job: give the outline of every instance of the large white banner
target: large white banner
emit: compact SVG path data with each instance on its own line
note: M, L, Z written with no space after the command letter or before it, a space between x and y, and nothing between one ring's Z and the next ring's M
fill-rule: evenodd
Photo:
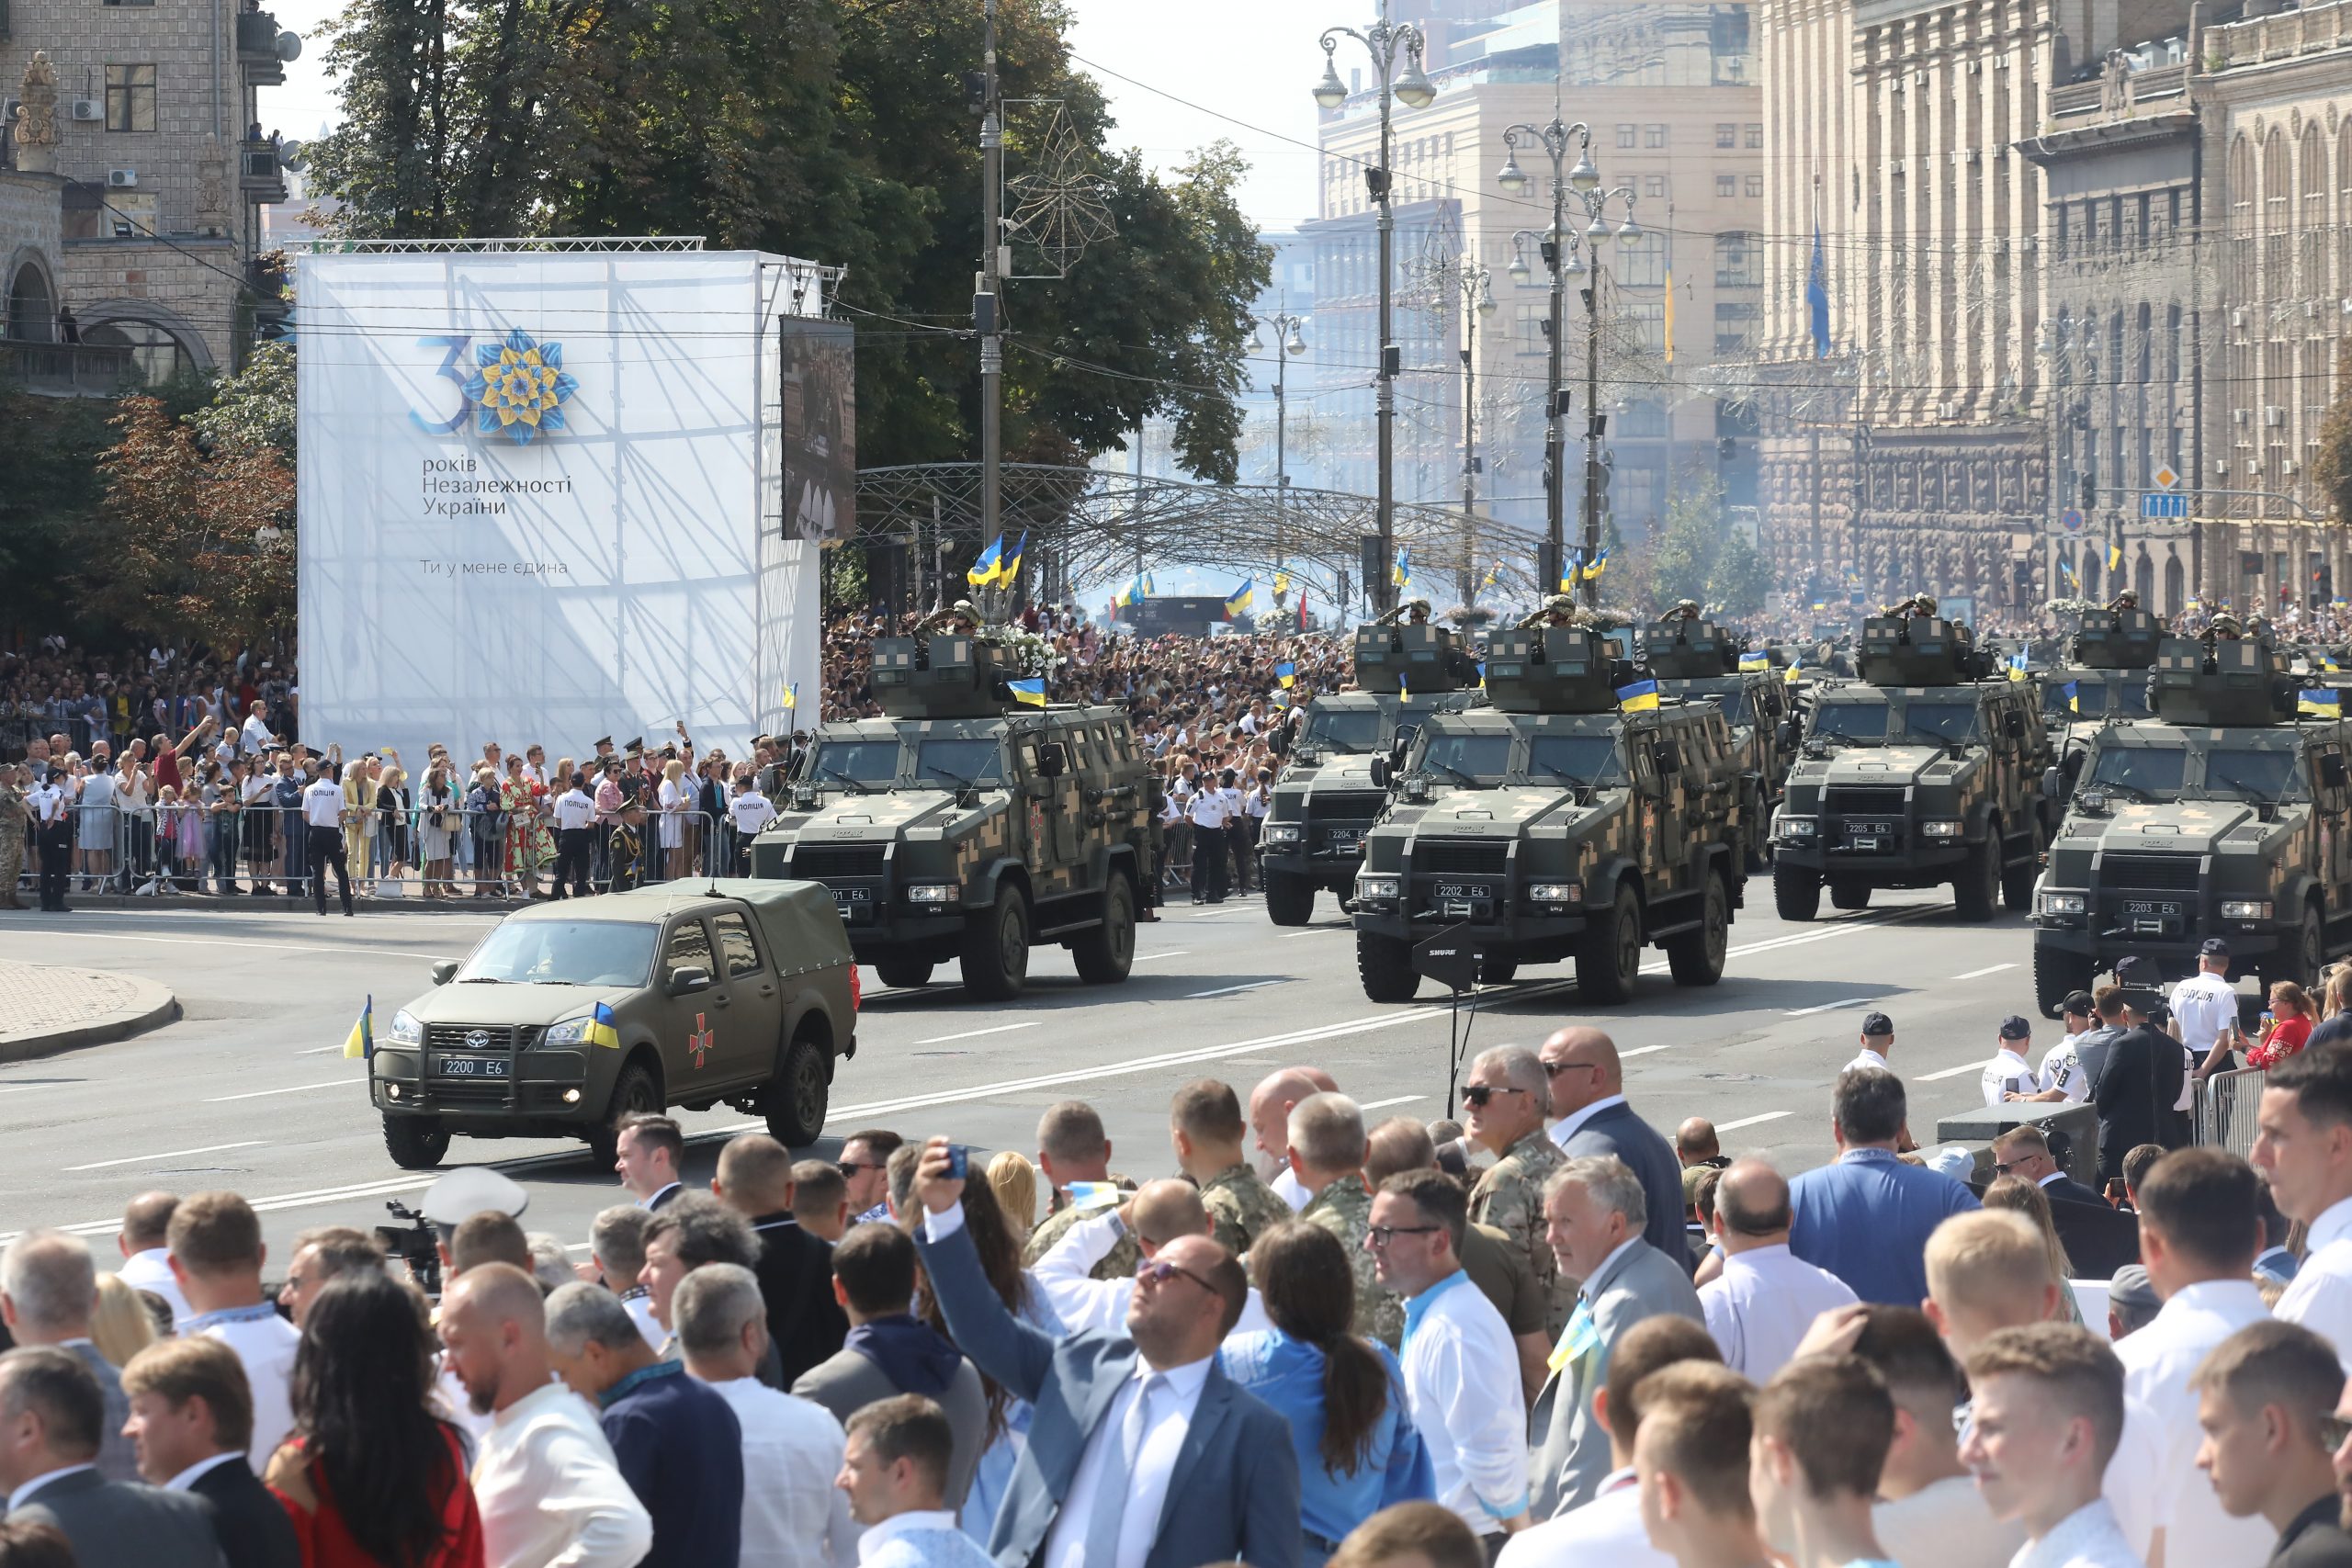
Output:
M417 778L430 741L470 760L490 741L585 759L598 737L661 744L683 720L698 747L745 756L752 734L813 723L820 687L817 547L792 539L782 502L778 316L822 310L814 267L753 253L429 253L302 255L298 263L300 732L313 747L340 742L346 755L391 746Z

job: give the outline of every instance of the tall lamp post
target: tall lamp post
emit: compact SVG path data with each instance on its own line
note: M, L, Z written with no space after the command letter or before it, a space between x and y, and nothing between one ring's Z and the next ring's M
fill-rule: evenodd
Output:
M1522 195L1532 182L1515 158L1522 141L1547 156L1552 166L1552 220L1546 231L1521 230L1513 234L1514 257L1507 270L1517 280L1530 276L1524 247L1534 240L1549 276L1548 357L1545 433L1546 560L1541 567L1546 581L1556 582L1565 561L1564 420L1569 401L1563 381L1564 292L1566 277L1590 276L1584 296L1588 310L1586 475L1584 510L1584 559L1595 559L1600 546L1598 512L1600 438L1604 428L1598 412L1599 240L1611 233L1605 216L1609 203L1622 197L1625 210L1615 238L1628 242L1642 233L1634 218L1634 191L1629 186L1604 190L1589 155L1591 130L1585 122L1565 123L1556 113L1544 127L1523 122L1505 130L1506 159L1496 184L1508 195ZM1568 231L1570 203L1588 220L1581 236ZM1583 580L1587 604L1597 604L1598 580ZM1583 240L1594 241L1589 269Z
M1494 315L1498 307L1491 291L1491 273L1484 265L1465 259L1462 265L1452 270L1463 306L1464 345L1460 353L1464 372L1463 436L1464 577L1459 586L1462 602L1470 603L1476 580L1476 481L1480 467L1476 450L1476 351L1478 319Z
M1393 491L1395 380L1400 369L1400 351L1392 339L1394 215L1392 202L1392 100L1412 109L1428 106L1437 92L1423 70L1426 36L1415 24L1389 22L1386 0L1380 0L1377 18L1365 32L1340 25L1325 30L1319 40L1327 57L1326 73L1312 92L1317 103L1327 111L1342 108L1350 94L1336 70L1336 43L1340 37L1351 38L1367 49L1378 78L1379 146L1377 164L1363 171L1369 195L1377 206L1378 321L1379 359L1375 386L1375 412L1377 434L1376 576L1372 587L1375 609L1385 612L1393 606L1394 495Z
M1304 317L1281 309L1272 315L1258 315L1252 319L1272 331L1276 341L1274 395L1277 412L1276 442L1276 491L1275 563L1279 569L1284 561L1284 525L1289 479L1286 469L1286 371L1288 359L1304 355L1309 347L1303 335ZM1254 328L1245 352L1254 357L1263 352L1265 344ZM1277 606L1281 607L1281 595L1277 593Z

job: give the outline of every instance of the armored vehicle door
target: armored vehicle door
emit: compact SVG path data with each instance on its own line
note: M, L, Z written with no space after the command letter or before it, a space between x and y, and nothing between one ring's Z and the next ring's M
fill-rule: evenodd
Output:
M663 1010L664 1026L657 1034L671 1099L725 1078L719 1045L722 1037L734 1045L737 1032L724 1017L718 999L725 994L722 970L702 916L695 914L673 918L665 931L656 978ZM695 985L690 972L699 972L703 982Z
M2352 832L2346 831L2346 809L2352 807L2352 759L2346 759L2342 727L2334 727L2311 735L2305 745L2305 767L2314 806L2315 830L2314 872L2323 884L2324 919L2332 921L2352 911Z
M763 953L763 937L744 912L721 909L709 917L708 923L715 941L711 1016L715 1019L709 1070L730 1083L758 1078L774 1067L784 1019L785 1000L775 975L775 955Z
M1077 729L1069 728L1047 730L1036 739L1036 773L1031 801L1035 807L1030 822L1040 841L1035 850L1041 876L1040 893L1049 896L1071 890L1075 885L1071 871L1078 862L1078 829L1081 765Z

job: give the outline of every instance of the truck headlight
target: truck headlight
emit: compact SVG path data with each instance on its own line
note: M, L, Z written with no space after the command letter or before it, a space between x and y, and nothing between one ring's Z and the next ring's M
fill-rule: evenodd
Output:
M2046 915L2081 915L2086 912L2086 898L2085 894L2077 892L2043 892L2037 896L2038 912Z
M1780 834L1786 839L1805 839L1816 837L1818 830L1818 822L1815 817L1783 816L1780 819Z
M1299 826L1293 824L1267 824L1263 830L1263 840L1269 844L1295 844L1301 841L1302 833Z
M1531 901L1540 903L1580 903L1583 896L1583 886L1577 883L1531 884L1526 894Z
M404 1009L395 1013L388 1038L393 1042L413 1044L421 1043L424 1034L421 1021Z
M1962 835L1964 825L1959 819L1925 820L1920 825L1923 837L1933 839L1956 839Z
M2231 920L2270 920L2273 917L2274 904L2267 900L2224 900L2220 905L2220 918Z
M909 901L919 904L952 904L958 898L958 885L954 883L913 884L908 889Z
M1399 896L1399 878L1395 875L1374 875L1359 874L1356 886L1359 897L1373 899L1394 899Z
M586 1032L593 1021L592 1016L583 1015L560 1021L548 1029L541 1038L540 1043L547 1046L576 1046L584 1043Z

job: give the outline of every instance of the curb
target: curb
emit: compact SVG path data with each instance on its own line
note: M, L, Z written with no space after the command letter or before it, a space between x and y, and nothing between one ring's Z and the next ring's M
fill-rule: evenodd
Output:
M172 894L153 897L76 892L68 894L69 909L141 912L166 909L316 915L315 900L304 897ZM512 898L430 900L410 897L382 898L354 894L356 912L412 914L428 917L475 914L502 915L528 906L528 901ZM340 916L339 906L330 898L329 917Z
M130 980L141 992L132 1007L85 1024L25 1036L0 1038L0 1063L11 1063L42 1057L78 1047L120 1041L177 1021L183 1010L175 994L157 982L135 976L119 976Z

